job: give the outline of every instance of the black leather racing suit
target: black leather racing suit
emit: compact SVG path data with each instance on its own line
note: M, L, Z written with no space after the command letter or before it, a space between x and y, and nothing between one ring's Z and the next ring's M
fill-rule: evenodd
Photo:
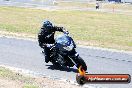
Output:
M55 32L57 31L64 32L63 27L59 27L55 26L50 29L47 29L43 27L41 28L39 33L38 34L38 38L39 46L44 49L45 57L45 62L47 63L50 59L49 55L50 53L50 48L46 46L48 45L46 44L54 44L55 43L54 36Z

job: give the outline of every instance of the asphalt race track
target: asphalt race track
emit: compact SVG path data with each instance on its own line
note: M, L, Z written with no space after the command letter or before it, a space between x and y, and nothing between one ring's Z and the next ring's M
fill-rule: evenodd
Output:
M75 81L75 78L77 71L76 67L68 69L66 68L57 68L53 67L51 63L46 64L44 61L44 57L42 53L41 52L42 49L39 47L37 42L35 41L31 41L27 40L19 39L12 38L0 37L0 65L4 65L19 68L26 69L32 71L41 75L44 75L49 76L55 78L61 78ZM87 70L89 74L128 74L132 75L132 54L128 55L123 53L119 53L103 51L99 49L97 50L90 49L88 48L78 47L77 50L80 55L84 60L87 64L88 68L88 70ZM0 5L3 6L21 6L19 5L26 7L41 7L46 6L42 3L44 2L29 2L33 0L19 0L19 2L15 2L9 1L0 0ZM128 83L130 84L85 84L87 85L91 85L96 88L132 88L132 83Z
M76 67L70 68L71 69L63 68L54 68L51 63L48 63L48 64L44 62L44 57L42 53L41 52L42 49L39 47L37 42L35 41L31 41L27 40L19 39L12 38L0 37L0 65L5 65L14 67L19 68L26 69L31 71L49 76L55 78L61 78L75 81L75 78L77 71ZM87 70L89 74L112 74L128 74L132 75L132 62L130 61L120 60L121 56L119 54L116 58L118 59L112 58L108 58L97 56L96 56L89 53L94 51L90 50L87 48L78 47L77 50L87 64L88 68L88 70ZM132 83L128 83L130 84L85 84L88 85L92 85L96 87L99 86L99 88L132 88ZM128 58L127 55L126 58Z

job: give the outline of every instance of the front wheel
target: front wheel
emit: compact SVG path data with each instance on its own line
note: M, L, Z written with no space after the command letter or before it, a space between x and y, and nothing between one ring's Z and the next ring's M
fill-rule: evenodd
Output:
M82 67L82 69L86 71L87 69L86 63L84 61L79 55L78 58L76 60L77 67L78 69L81 65Z

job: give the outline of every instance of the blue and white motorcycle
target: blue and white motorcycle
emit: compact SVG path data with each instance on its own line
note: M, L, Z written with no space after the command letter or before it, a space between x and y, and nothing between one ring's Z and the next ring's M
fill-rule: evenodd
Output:
M86 71L87 69L86 63L84 61L79 55L76 51L76 49L75 51L76 45L73 40L70 36L67 36L69 35L65 33L61 35L58 35L55 39L55 45L49 50L51 50L50 55L51 60L50 61L53 65L60 66L73 67L75 65L78 69L81 65L82 67L82 69Z

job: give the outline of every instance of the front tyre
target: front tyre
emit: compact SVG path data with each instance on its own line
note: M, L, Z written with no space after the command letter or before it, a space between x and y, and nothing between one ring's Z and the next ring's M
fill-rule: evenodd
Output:
M78 69L81 65L82 67L82 69L86 71L87 69L86 63L84 61L79 55L78 58L76 60L77 67Z

